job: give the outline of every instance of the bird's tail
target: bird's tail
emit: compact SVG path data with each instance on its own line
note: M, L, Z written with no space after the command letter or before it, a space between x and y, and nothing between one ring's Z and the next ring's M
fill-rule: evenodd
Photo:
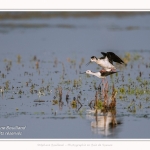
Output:
M128 66L126 65L128 64L124 63L125 66Z
M100 74L103 76L108 76L115 73L122 72L120 71L110 71L108 72L104 72Z

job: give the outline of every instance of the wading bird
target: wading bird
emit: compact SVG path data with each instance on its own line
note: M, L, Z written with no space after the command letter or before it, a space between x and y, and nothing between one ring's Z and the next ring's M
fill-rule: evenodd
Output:
M102 52L100 53L104 56L100 58L95 57L97 56L92 56L90 62L89 62L85 65L88 65L93 62L97 63L97 64L103 68L100 72L102 73L103 72L111 72L109 71L114 72L116 70L115 65L114 67L113 62L116 62L120 64L126 64L123 62L124 61L120 59L117 55L112 52L108 52L106 53Z
M100 72L93 72L90 70L88 70L85 72L79 74L84 74L84 73L88 74L93 75L99 78L102 78L102 80L99 85L99 87L102 82L103 84L103 86L102 93L104 97L104 91L108 89L108 82L109 81L105 80L107 76L112 75L110 74L118 73L115 71L114 73L113 71L109 72L108 71L102 72L98 71Z
M116 71L112 72L114 71L109 72L111 71L107 72L109 71L102 72L98 71L100 72L93 72L90 70L88 70L85 72L79 74L84 74L84 73L88 74L93 75L99 78L102 78L102 81L104 85L104 81L106 77L110 75L118 72L119 71Z

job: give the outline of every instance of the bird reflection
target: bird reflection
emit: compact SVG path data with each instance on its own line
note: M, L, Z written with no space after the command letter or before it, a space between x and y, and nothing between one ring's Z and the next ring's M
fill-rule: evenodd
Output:
M117 122L116 115L116 110L109 111L107 112L103 112L100 110L90 110L88 113L87 118L91 120L92 119L93 121L91 123L91 128L92 132L94 132L96 134L100 134L106 136L113 135L115 132L114 128L118 127L116 126L122 123L121 122L121 121L118 120Z

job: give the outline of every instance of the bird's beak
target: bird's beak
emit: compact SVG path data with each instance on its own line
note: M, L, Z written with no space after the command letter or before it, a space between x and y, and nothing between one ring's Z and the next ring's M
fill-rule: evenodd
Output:
M91 62L91 61L87 63L86 66L88 66Z
M86 72L81 73L80 71L80 74L85 74Z

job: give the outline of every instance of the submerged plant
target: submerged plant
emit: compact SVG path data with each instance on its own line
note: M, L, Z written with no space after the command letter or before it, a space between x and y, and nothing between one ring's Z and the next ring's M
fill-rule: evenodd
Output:
M103 110L102 109L104 108L102 100L98 100L97 103L97 107L96 105L97 109Z
M77 101L75 99L71 101L71 104L72 108L77 108Z
M59 104L58 103L58 100L52 100L52 104L55 105Z
M20 63L21 61L21 56L19 54L17 57L17 62Z

